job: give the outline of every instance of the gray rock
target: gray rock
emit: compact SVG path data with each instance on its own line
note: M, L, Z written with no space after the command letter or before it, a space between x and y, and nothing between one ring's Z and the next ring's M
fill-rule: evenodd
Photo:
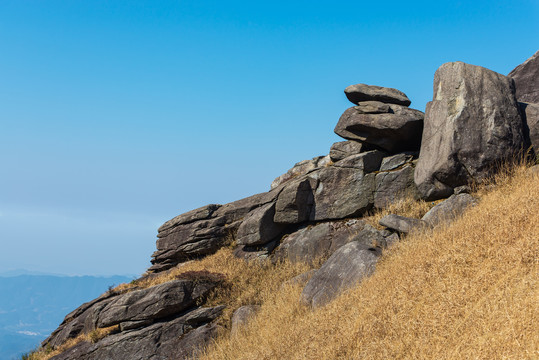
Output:
M528 168L528 172L533 175L536 174L534 175L539 175L539 165L535 165Z
M534 150L536 155L539 155L539 104L531 103L526 103L520 102L519 105L522 114L527 128L525 129L528 135L531 144Z
M357 103L356 110L357 110L362 113L367 114L389 113L390 111L390 107L388 104L378 101L363 101Z
M419 199L419 194L416 186L414 182L414 169L411 165L407 165L402 168L397 170L386 172L381 172L376 174L375 183L374 207L379 209L384 208L394 202L407 197L411 197L415 199Z
M312 277L316 272L318 270L314 269L311 269L292 278L283 282L281 288L283 288L287 286L305 286L306 284Z
M333 253L333 254L311 278L303 290L301 296L301 301L306 304L315 307L323 306L335 298L345 290L350 288L357 284L364 278L372 274L380 254L380 250L374 248L370 248L358 242L352 242L343 246Z
M305 178L301 178L296 181L290 181L279 195L276 202L274 221L277 223L292 224L304 222L309 219L314 201L313 189L311 187L310 181Z
M514 79L516 90L516 96L519 101L524 102L539 103L539 50L534 55L518 66L509 73L508 76Z
M419 159L415 171L415 181L423 198L429 200L444 198L452 194L455 187L468 184L475 180L481 180L491 175L499 164L516 156L526 147L522 121L516 101L512 79L484 68L459 62L443 64L436 72L434 82L434 98L427 105L424 130Z
M470 186L466 185L461 185L463 186L456 187L454 190L454 195L457 195L466 193L470 193L471 191L471 190Z
M269 242L281 235L285 228L285 225L274 223L275 209L275 203L270 203L254 210L244 220L238 229L236 237L236 241L238 245L247 245L251 246L256 245L261 245Z
M349 85L344 91L349 101L355 104L366 101L376 101L384 103L398 104L401 105L408 106L412 103L407 96L402 92L396 89L364 84Z
M361 234L366 225L364 221L354 219L346 221L334 221L318 223L313 225L306 226L288 235L282 240L280 245L276 250L274 256L276 260L288 260L294 263L299 262L311 263L315 260L330 256L337 249L347 243L355 240L359 241L370 234L365 233ZM370 244L372 242L370 238L362 242Z
M386 245L386 247L390 247L400 241L400 237L399 237L398 233L393 233L388 236L385 237Z
M362 170L332 166L320 169L308 175L314 190L314 205L311 214L311 220L317 221L324 220L340 219L358 216L371 208L373 203L374 181L374 174L364 174Z
M159 322L141 329L127 331L109 335L95 343L83 342L50 359L59 360L69 360L73 359L84 360L106 360L119 359L142 360L187 359L196 354L210 342L217 334L219 327L213 323L202 323L195 327L187 320L193 317L189 313L166 322ZM206 315L214 314L203 319L212 320L219 315L221 311L206 311Z
M396 169L401 166L411 161L413 157L412 155L403 153L399 153L401 154L398 154L383 158L380 167L379 171L388 171Z
M96 314L118 295L110 291L106 293L95 299L82 305L67 315L64 320L57 329L53 331L49 337L42 342L42 346L46 346L49 345L53 347L59 346L69 339L74 338L83 332L89 332L96 328Z
M179 216L165 223L158 234L157 249L152 256L152 265L147 271L152 272L159 272L167 270L185 261L213 253L224 245L229 237L236 232L242 221L252 210L269 203L273 203L282 189L282 185L269 192L259 194L224 205L210 205Z
M142 290L135 290L119 296L109 303L100 311L98 316L97 327L103 328L119 324L123 322L147 322L144 324L179 313L194 305L197 300L202 298L218 284L209 280L197 279L195 280L174 280Z
M297 163L290 169L286 173L281 175L274 180L271 185L271 189L274 189L280 185L292 179L296 178L300 176L305 175L312 171L325 166L331 162L330 155L322 156L315 157L310 160L305 160Z
M276 248L279 243L277 239L263 245L253 246L243 245L239 245L234 249L233 254L236 258L241 258L247 261L261 261L268 258L272 251Z
M417 151L420 147L424 113L420 111L408 108L403 106L390 104L390 113L374 114L364 114L355 107L350 108L345 111L339 120L334 130L337 135L349 140L354 140L369 144L391 153L396 153L406 151Z
M370 151L358 154L352 155L343 159L334 165L336 167L345 168L349 168L358 169L363 171L363 173L368 173L372 172L377 171L380 167L382 160L386 154L384 152L377 150Z
M412 229L424 227L426 223L422 220L401 216L394 214L384 216L381 220L380 218L379 224L388 228L405 234L409 233Z
M357 141L353 141L347 140L349 141L343 141L334 143L331 147L329 155L331 160L335 162L339 161L349 156L353 155L358 154L365 150L366 146L362 143Z
M431 226L435 226L441 223L449 223L459 216L469 207L474 205L478 202L474 197L467 193L460 193L452 196L430 209L421 219Z
M231 331L232 335L236 335L241 327L247 324L256 314L259 311L260 307L259 305L247 305L239 307L233 314L231 321Z

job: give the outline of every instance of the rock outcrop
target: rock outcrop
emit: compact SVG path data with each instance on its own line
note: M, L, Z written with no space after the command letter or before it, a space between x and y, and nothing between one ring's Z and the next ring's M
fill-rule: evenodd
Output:
M435 73L433 102L428 102L425 117L425 122L419 158L415 171L415 182L423 198L429 200L444 198L452 194L455 187L482 180L493 174L497 167L504 161L517 157L527 148L522 118L516 101L514 84L512 79L484 68L459 62L443 64Z
M172 273L171 269L187 261L213 254L222 247L234 244L233 255L248 261L268 259L277 266L282 261L322 264L320 268L311 270L282 284L303 286L300 301L315 308L324 305L371 274L384 249L401 240L413 230L431 231L434 226L451 222L476 203L468 185L492 174L501 162L519 154L531 142L537 151L539 147L539 107L536 103L538 62L536 55L512 71L509 78L480 67L457 62L442 65L435 74L433 100L427 106L426 114L409 108L410 100L399 90L361 84L349 86L344 93L356 106L345 110L334 131L347 140L332 144L329 154L302 161L274 180L269 191L223 205L211 204L174 217L159 228L156 247L146 279ZM52 359L185 359L193 357L220 332L226 331L217 321L226 307L205 305L205 300L214 289L222 290L225 283L221 276L202 271L187 273L158 285L139 289L136 282L125 291L111 291L71 312L42 345L56 348L78 335L108 329L108 336L91 342L83 341ZM386 209L401 198L447 199L434 206L421 220L390 213L378 222L387 229L378 230L361 218L374 209ZM257 304L236 308L230 327L234 333L259 311Z
M393 104L385 105L383 113L382 108L364 107L361 102L359 105L346 110L341 117L334 130L337 135L349 140L355 140L394 154L403 151L417 151L420 145L424 114L418 110L410 109L404 106Z

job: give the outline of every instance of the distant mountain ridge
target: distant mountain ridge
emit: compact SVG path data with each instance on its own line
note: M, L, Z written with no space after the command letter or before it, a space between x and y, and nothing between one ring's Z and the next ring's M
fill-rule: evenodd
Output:
M0 360L9 360L19 358L21 354L34 349L53 330L58 326L66 313L71 311L83 302L88 301L102 293L112 286L131 281L134 277L124 276L112 276L108 277L88 276L35 275L36 272L17 269L0 274L0 337Z

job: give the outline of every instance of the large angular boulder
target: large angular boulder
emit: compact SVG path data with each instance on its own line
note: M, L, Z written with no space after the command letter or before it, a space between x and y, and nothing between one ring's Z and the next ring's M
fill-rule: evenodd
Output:
M373 204L374 180L375 175L371 173L366 174L360 169L348 167L342 167L332 166L321 169L309 174L309 179L316 185L313 186L314 194L314 204L311 213L310 219L316 221L324 220L341 219L349 217L359 216L371 208Z
M375 208L380 209L384 208L396 201L409 197L416 199L420 198L414 181L414 168L411 164L407 164L401 168L395 169L388 171L382 171L376 174L375 183L374 206Z
M279 195L275 205L275 212L274 221L277 223L290 224L301 223L309 220L314 200L313 190L309 179L303 177L297 180L290 181Z
M518 155L526 146L522 120L515 97L515 89L512 79L484 68L459 62L445 63L435 72L433 101L427 104L424 128L419 158L415 171L415 181L423 198L429 200L443 198L452 194L454 188L478 180L484 179L493 173L497 165Z
M375 101L385 103L397 104L405 106L409 106L411 102L405 94L397 89L363 84L355 84L347 87L344 91L348 100L355 104L368 101Z
M275 260L287 260L294 263L299 262L312 263L316 260L328 257L341 247L349 242L356 241L370 247L382 247L384 242L383 236L375 229L368 225L362 220L353 219L344 221L335 221L323 222L312 225L305 226L298 230L286 236L275 251L274 256Z
M522 102L539 103L539 50L534 55L518 66L509 73L508 77L514 78L516 90L516 97L518 101Z
M196 279L198 280L175 280L145 289L132 291L117 297L100 311L98 316L97 327L102 328L120 324L125 322L129 323L128 327L139 326L150 324L159 319L175 314L177 314L194 305L197 300L202 298L218 284L214 282L206 280Z
M225 205L209 205L178 216L168 221L159 228L158 239L156 243L157 249L152 256L152 264L148 272L159 272L169 269L182 262L213 253L223 246L231 234L237 231L243 220L250 212L262 206L274 202L284 186L280 186L268 192L254 195Z
M357 284L364 278L374 273L375 265L380 255L380 250L354 241L343 246L333 253L333 254L312 277L308 282L302 292L301 297L302 302L313 307L319 307L325 305L335 298L341 293Z
M280 235L285 230L285 225L274 222L275 210L275 203L271 203L260 207L250 213L248 217L244 220L238 229L236 237L236 241L238 245L247 245L251 246L256 245L261 245L270 242Z
M359 106L353 107L346 110L341 117L335 128L334 132L345 139L359 141L381 149L391 153L396 153L404 151L418 151L421 141L421 135L423 127L423 119L424 115L421 111L408 108L400 105L390 104L386 113L367 113Z

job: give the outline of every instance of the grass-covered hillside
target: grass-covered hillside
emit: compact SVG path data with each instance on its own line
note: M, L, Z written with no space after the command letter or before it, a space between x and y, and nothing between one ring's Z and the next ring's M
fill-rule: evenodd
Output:
M538 288L539 266L539 175L519 169L510 177L498 177L496 186L480 191L480 203L462 218L445 228L412 235L386 252L374 275L324 308L313 311L300 305L298 298L301 290L299 286L280 287L264 294L258 316L236 336L225 334L208 350L204 359L477 359L539 359L539 295Z
M326 306L314 310L300 303L301 284L288 280L321 264L299 264L263 262L247 262L233 256L232 246L202 259L181 264L170 271L120 286L113 291L121 293L152 286L178 278L198 278L206 276L222 279L222 284L200 305L209 306L224 304L226 309L219 322L222 327L221 335L202 355L203 360L271 359L539 359L539 295L537 282L539 273L539 173L520 167L507 174L498 176L492 184L476 188L474 196L478 197L479 203L450 225L429 230L417 231L385 251L373 275ZM435 203L405 200L380 213L373 214L365 220L375 224L383 214L390 212L419 218ZM48 359L81 341L96 342L118 329L99 329L71 340L55 351L42 350L29 355L27 359L39 360ZM231 336L231 315L238 307L251 304L261 305L259 312L249 323Z

